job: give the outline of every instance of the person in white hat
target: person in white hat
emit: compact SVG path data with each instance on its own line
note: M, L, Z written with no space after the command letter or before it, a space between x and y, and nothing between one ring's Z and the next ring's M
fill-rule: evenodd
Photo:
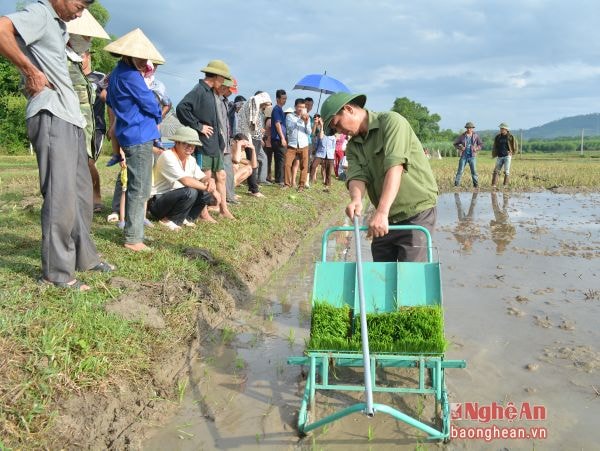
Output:
M262 137L264 133L264 110L272 105L272 101L268 93L259 90L255 95L249 98L242 107L239 114L238 133L244 134L248 140L252 143L256 151L258 161L257 178L259 184L266 184L267 174L267 158L266 154L262 148Z
M507 187L509 185L511 161L512 155L518 151L517 141L510 132L509 126L504 122L499 125L500 132L495 136L492 151L492 157L497 158L492 177L492 188L496 190L499 174L504 167L504 175L503 186Z
M158 219L160 224L172 230L179 230L182 225L193 227L197 218L210 222L216 222L207 211L206 206L220 203L220 197L214 180L203 172L192 155L196 147L202 145L195 130L189 127L182 126L173 135L165 138L175 142L174 147L163 152L158 159L154 168L154 181L151 198L148 203L148 209L153 216Z
M25 91L27 98L26 118L29 138L36 153L43 201L41 215L42 241L42 276L38 281L43 284L75 289L81 291L91 289L73 277L75 270L111 271L113 267L101 261L90 233L92 218L92 183L90 177L83 129L85 122L79 107L79 102L68 73L65 46L67 35L65 23L80 17L93 0L44 0L27 4L23 10L0 18L0 53L16 66L25 79Z
M150 249L144 244L144 226L146 201L150 198L153 157L153 142L161 137L157 126L162 120L162 114L155 96L145 83L142 73L146 70L148 60L165 61L140 29L136 29L105 47L105 50L117 55L121 55L121 59L109 77L109 83L107 91L107 104L112 110L115 116L115 135L124 152L127 166L127 183L124 232L125 236L125 247L133 251L142 251Z

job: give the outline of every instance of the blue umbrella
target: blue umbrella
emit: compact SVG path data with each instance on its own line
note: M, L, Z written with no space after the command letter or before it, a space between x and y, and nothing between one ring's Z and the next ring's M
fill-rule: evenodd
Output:
M338 80L327 75L326 72L322 74L310 74L305 76L297 82L293 89L298 89L314 91L320 93L317 111L318 111L320 104L321 96L323 93L328 94L339 92L351 92L349 88L345 84Z

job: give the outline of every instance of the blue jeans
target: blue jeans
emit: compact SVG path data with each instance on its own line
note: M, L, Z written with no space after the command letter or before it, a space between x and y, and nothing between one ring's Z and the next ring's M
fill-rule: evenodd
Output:
M152 149L153 141L149 141L145 143L122 148L126 156L127 170L127 184L125 214L125 244L132 244L142 243L144 238L144 230L145 208L146 202L150 196L152 180L152 172L153 156Z
M459 163L455 179L455 186L459 186L462 175L465 167L468 162L471 174L474 187L478 187L478 175L476 171L476 157L466 158L461 157L459 160Z
M258 165L257 171L258 183L265 183L267 178L267 156L262 147L262 140L253 138L252 140L254 147L255 145L256 154Z
M503 167L504 167L504 174L508 176L510 171L511 159L511 155L504 157L498 157L496 163L494 171L495 173L499 174Z

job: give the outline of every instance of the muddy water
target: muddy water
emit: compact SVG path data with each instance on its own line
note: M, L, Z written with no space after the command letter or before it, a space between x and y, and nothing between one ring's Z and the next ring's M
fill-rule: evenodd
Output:
M600 265L600 194L562 195L547 193L523 194L458 193L440 196L438 233L433 239L441 262L447 337L452 343L445 356L467 360L469 368L446 371L451 402L507 406L542 406L546 418L537 420L492 419L486 423L471 418L452 422L459 427L524 427L531 435L531 427L546 428L546 439L451 440L446 449L595 449L600 408ZM300 367L286 365L287 356L301 355L310 325L310 297L313 263L321 250L318 236L298 252L258 294L238 327L215 332L210 349L196 359L190 380L181 382L182 394L180 411L168 424L157 427L144 446L145 450L280 449L434 449L441 445L427 443L418 433L380 413L371 421L359 415L348 417L299 441L294 430L303 384ZM430 398L423 400L395 399L397 405L430 418ZM329 253L339 259L352 258L347 238L339 236L330 242ZM352 402L345 396L318 397L322 410Z

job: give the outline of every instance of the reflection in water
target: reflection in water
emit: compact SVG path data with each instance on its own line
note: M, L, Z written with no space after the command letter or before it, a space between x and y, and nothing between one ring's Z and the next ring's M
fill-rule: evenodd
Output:
M471 253L473 242L478 238L480 238L480 227L474 220L474 215L478 193L473 191L470 204L467 214L464 211L460 197L458 193L454 193L458 222L453 232L453 235L461 246L461 250L467 253Z
M504 252L507 246L514 238L516 234L516 227L510 222L510 218L508 213L509 201L510 197L508 193L502 193L502 207L499 206L498 195L496 192L491 192L491 200L494 216L494 218L490 222L492 240L496 243L496 253L501 254Z

